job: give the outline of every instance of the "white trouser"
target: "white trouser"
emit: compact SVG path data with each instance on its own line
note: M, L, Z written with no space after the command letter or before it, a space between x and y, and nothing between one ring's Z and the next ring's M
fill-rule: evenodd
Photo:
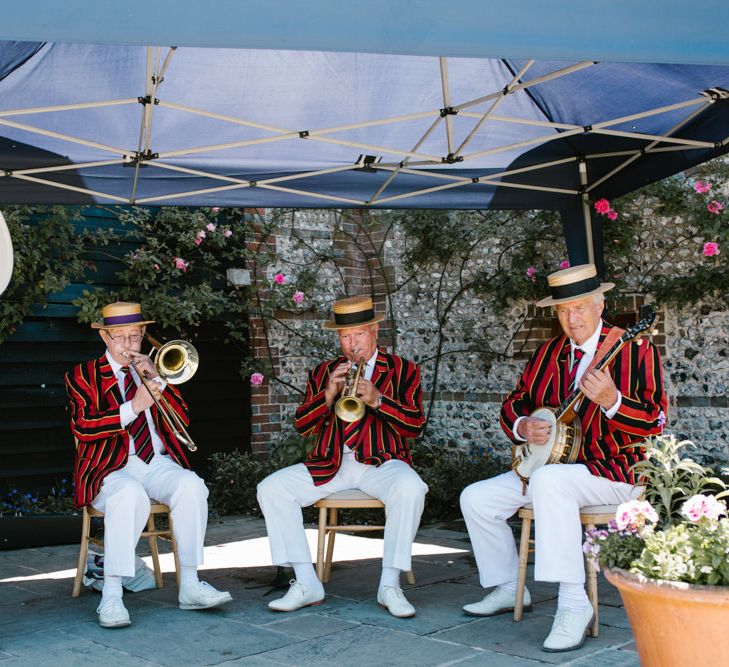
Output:
M579 518L579 508L586 505L619 504L639 496L640 487L595 476L583 464L556 464L543 466L534 472L528 485L526 496L522 494L522 482L513 471L468 486L461 494L460 503L476 559L481 585L487 587L516 581L518 569L518 555L512 531L506 522L523 505L532 503L534 508L535 538L535 580L579 584L585 581L584 558L582 549L583 531Z
M182 468L168 456L156 454L148 464L131 455L125 467L111 473L104 479L100 492L92 502L93 507L104 512L104 570L107 575L133 576L135 571L135 548L149 516L150 497L170 507L175 538L177 542L179 559L182 566L197 566L203 562L203 545L207 522L207 503L208 491L202 479L192 471Z
M423 509L427 486L407 463L397 460L388 461L378 467L357 462L353 455L345 454L339 470L332 480L317 487L304 464L293 465L271 474L258 485L258 501L264 515L269 538L273 565L310 562L312 558L305 534L301 509L335 492L348 489L358 489L382 501L385 505L386 518L384 536L383 567L391 567L406 571L411 570L411 549Z

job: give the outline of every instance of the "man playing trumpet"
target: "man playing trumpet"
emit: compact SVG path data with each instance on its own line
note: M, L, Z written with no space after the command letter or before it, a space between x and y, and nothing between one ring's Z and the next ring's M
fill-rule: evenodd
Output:
M266 478L258 485L258 500L265 517L274 565L292 565L296 577L285 596L268 604L274 611L293 611L306 606L320 604L324 598L324 589L315 572L304 530L301 509L335 492L348 489L359 489L385 503L386 515L382 572L377 597L378 603L396 617L412 617L416 611L404 596L399 584L400 572L411 570L411 549L423 509L427 486L413 469L406 439L418 436L424 426L419 369L414 363L384 352L377 347L378 323L384 317L375 314L372 300L364 295L337 300L333 307L333 318L323 325L325 329L337 331L343 356L320 364L309 373L305 397L295 414L295 426L302 435L316 435L316 443L305 462L279 470ZM338 417L335 407L351 368L355 364L365 364L356 385L355 395L362 401L363 415L350 422Z
M179 605L181 609L203 609L217 606L231 600L231 595L198 580L197 568L203 561L203 545L207 522L207 489L202 479L192 471L176 433L161 416L147 385L186 426L189 422L186 405L177 388L162 381L152 360L140 352L146 325L153 321L144 320L138 303L115 302L102 309L103 322L90 325L100 333L107 350L101 357L75 366L65 377L71 420L71 430L77 442L74 470L75 507L90 505L104 513L104 579L101 602L97 610L100 626L112 628L130 625L129 615L122 601L122 578L135 574L135 547L148 519L151 498L170 507L174 533L177 542L180 565ZM147 382L143 383L139 374L144 374Z

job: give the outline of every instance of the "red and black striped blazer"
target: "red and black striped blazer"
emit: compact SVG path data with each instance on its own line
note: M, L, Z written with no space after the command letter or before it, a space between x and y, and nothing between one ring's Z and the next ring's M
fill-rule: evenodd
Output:
M65 381L71 417L71 430L78 442L74 466L74 502L76 507L88 505L98 493L106 475L123 467L127 461L129 449L129 433L121 426L120 411L122 396L116 378L105 355L99 358L78 365L65 375ZM159 435L166 447L166 453L185 469L190 467L181 445L174 436L164 420L160 418L155 405L150 408ZM163 393L169 404L186 426L189 422L187 406L176 388L168 384Z
M617 481L635 483L630 467L644 456L643 441L649 436L661 433L667 409L667 400L658 350L647 339L626 343L609 366L614 381L622 396L621 406L611 420L600 407L584 398L578 412L582 424L583 442L577 461L586 465L594 475ZM503 402L499 421L507 436L514 442L513 426L518 416L527 416L540 406L558 407L569 393L570 342L566 334L552 339L537 349L530 359L515 389ZM604 324L601 331L598 349L612 327Z
M422 406L422 392L420 384L420 369L412 362L379 350L371 380L382 395L382 402L379 409L374 410L366 406L365 416L359 421L359 432L352 447L357 460L365 464L378 465L395 458L411 464L411 457L405 439L417 437L423 429L425 422ZM346 423L337 418L333 408L328 408L325 399L325 390L329 376L338 365L347 360L343 357L334 360L321 363L308 374L305 399L296 411L294 425L301 434L306 436L317 434L317 442L305 463L316 485L321 485L331 480L339 470L343 453L343 430Z

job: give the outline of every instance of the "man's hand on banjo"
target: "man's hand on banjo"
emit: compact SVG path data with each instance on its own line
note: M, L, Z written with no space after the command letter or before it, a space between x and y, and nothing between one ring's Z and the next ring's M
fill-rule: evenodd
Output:
M608 410L616 403L618 396L618 391L607 366L600 371L591 370L585 373L580 382L580 387L588 399Z
M545 420L533 417L526 417L519 422L517 430L520 436L529 442L529 444L538 445L543 445L547 443L550 435L550 424Z

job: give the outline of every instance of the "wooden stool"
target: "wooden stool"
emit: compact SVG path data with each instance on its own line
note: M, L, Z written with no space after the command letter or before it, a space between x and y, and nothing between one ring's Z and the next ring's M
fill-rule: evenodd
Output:
M317 561L317 575L322 583L327 583L330 577L335 537L337 531L359 532L381 530L385 530L383 525L338 525L338 509L370 508L384 508L383 502L359 490L352 489L334 493L318 501L313 505L319 509ZM412 569L406 573L408 583L412 585L416 582Z
M172 544L178 588L179 584L180 569L176 543L173 532L172 520L169 507L163 504L152 501L146 529L140 536L148 538L154 569L155 580L157 588L163 588L162 575L159 562L159 553L156 538L161 537L169 540ZM83 506L81 542L77 570L73 587L72 597L78 597L81 590L83 575L85 571L89 542L103 548L103 540L90 537L91 517L104 517L103 513L90 506ZM158 514L167 514L169 528L160 530L156 530L154 516Z
M531 525L534 518L533 505L527 504L519 510L518 515L522 520L519 554L519 565L517 581L516 601L514 611L514 621L520 621L522 617L524 592L525 588L528 556L533 550L534 540L531 539ZM580 523L587 529L593 529L597 525L606 524L614 518L618 505L595 505L580 508ZM587 589L590 602L594 610L594 620L592 624L590 633L592 637L597 637L599 633L598 602L597 572L590 559L586 559Z

